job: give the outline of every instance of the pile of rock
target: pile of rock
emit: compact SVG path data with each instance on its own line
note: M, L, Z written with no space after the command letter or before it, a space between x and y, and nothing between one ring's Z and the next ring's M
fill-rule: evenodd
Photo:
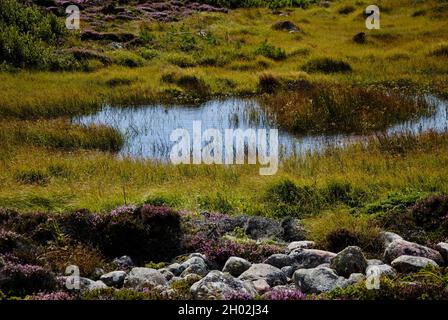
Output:
M128 256L115 261L121 262L123 269L104 274L96 281L83 278L82 283L87 290L110 287L120 288L124 287L139 290L150 287L168 295L172 292L170 285L175 281L186 279L195 283L191 287L191 294L194 299L223 299L230 296L238 296L252 297L265 294L274 290L298 290L306 294L328 292L338 287L343 288L365 280L367 275L375 274L393 277L398 273L414 272L428 265L439 266L448 265L448 243L440 243L433 249L414 243L406 241L396 234L384 232L382 236L384 248L384 261L373 259L366 259L361 249L355 246L349 246L337 254L330 252L316 249L313 241L296 241L286 244L285 254L274 254L261 263L252 263L240 257L229 257L222 270L212 270L212 265L205 256L199 253L190 254L183 263L174 263L158 270L147 268L131 267Z

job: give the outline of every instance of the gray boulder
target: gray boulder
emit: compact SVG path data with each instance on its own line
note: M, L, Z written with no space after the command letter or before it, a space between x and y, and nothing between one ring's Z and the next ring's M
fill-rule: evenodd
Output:
M349 246L340 252L332 259L330 264L331 268L336 270L337 274L348 278L351 274L356 273L364 273L367 267L367 262L362 251L359 247L353 246Z
M205 276L209 271L209 269L206 263L203 258L197 256L193 256L182 264L185 268L183 272L181 273L181 277L185 277L188 274L193 274L191 273L197 274L201 276Z
M281 236L283 232L283 228L278 222L274 220L261 217L249 217L246 222L244 229L245 233L251 238L256 240L263 239L269 239Z
M126 272L124 271L112 271L101 276L100 279L103 282L108 286L118 287L122 286L126 277Z
M296 263L296 260L292 257L285 254L274 254L270 256L262 263L267 264L268 264L280 269L286 266L291 266Z
M186 268L185 266L178 263L174 263L166 267L167 270L171 272L176 276L180 276L180 275Z
M242 273L239 277L242 281L255 281L259 279L265 279L266 281L271 287L279 285L286 284L287 282L287 278L285 274L279 269L271 265L267 264L253 264L249 269Z
M387 262L391 262L397 258L404 255L412 256L421 257L427 258L433 260L439 264L443 264L443 259L439 252L437 251L419 244L410 242L403 240L396 240L389 244L384 253L384 257Z
M166 286L167 282L164 276L157 270L149 268L136 267L132 269L126 277L124 281L124 287L129 288L141 289L147 287L153 288L157 286Z
M164 276L167 281L170 281L174 276L174 274L166 268L162 268L162 269L157 270Z
M433 266L438 267L438 264L434 261L430 259L423 257L419 257L407 255L404 255L397 258L392 262L392 266L397 270L400 272L405 273L416 272L425 267L429 265Z
M250 262L242 258L238 257L230 257L226 262L224 266L222 271L230 273L232 276L237 277L250 268L251 264Z
M291 217L287 217L282 220L281 225L281 226L283 230L281 236L282 239L287 242L304 240L306 237L306 232L304 227L300 222L300 221L296 219Z
M384 249L388 247L389 244L396 240L403 240L403 238L397 234L392 232L382 231L380 234L380 239L382 240Z
M330 263L332 258L333 258L337 255L331 252L314 249L302 249L304 250L292 252L290 255L296 262L299 268L305 268L303 269L314 268L325 263Z
M326 267L317 267L319 268L305 269L299 269L295 272L293 276L293 280L296 286L301 292L306 293L317 293L328 292L334 290L335 288L348 286L347 280L337 275L334 270Z
M294 273L297 269L297 266L286 266L282 268L281 267L281 271L289 278L293 278L292 277Z
M436 250L440 253L444 260L445 265L448 265L448 243L442 242L441 242L436 245Z
M120 269L125 269L127 270L135 266L135 265L130 257L125 255L118 258L115 258L112 263Z
M197 282L193 284L190 290L194 299L205 300L220 300L224 299L229 296L240 294L246 294L253 297L256 294L253 289L248 286L241 280L233 277L228 274L215 270L212 271L203 278Z
M288 254L294 251L299 251L303 249L313 249L315 246L315 242L313 241L308 241L304 240L302 241L294 241L288 244L285 251Z
M384 264L383 261L382 261L378 259L367 259L367 262L368 266L375 265L380 265Z

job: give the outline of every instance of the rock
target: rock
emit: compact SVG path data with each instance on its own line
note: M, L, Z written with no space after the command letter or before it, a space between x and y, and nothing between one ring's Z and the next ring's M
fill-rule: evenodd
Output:
M396 271L390 265L384 264L380 264L376 265L368 265L365 272L367 276L381 276L383 275L391 277L395 277L396 275Z
M287 20L285 21L280 21L273 24L272 29L277 30L296 31L298 30L298 27L292 22Z
M113 271L100 276L100 280L104 282L107 286L120 287L122 286L126 277L126 272L124 271Z
M389 244L384 253L385 260L389 263L399 257L405 255L428 258L434 261L439 264L443 264L443 259L439 252L437 251L419 244L410 242L403 240L396 240Z
M353 38L353 40L355 43L362 44L366 43L366 34L363 32L359 32L361 33L357 33Z
M239 278L244 281L255 281L259 279L265 279L270 286L282 285L287 283L287 278L285 274L279 269L275 267L268 264L252 264L252 266L247 270L240 275Z
M242 273L250 268L251 264L250 262L242 258L238 257L230 257L226 262L224 266L222 271L230 273L232 276L237 277L241 275Z
M268 264L280 269L287 266L291 266L296 263L295 259L285 254L274 254L270 256L262 263L267 264Z
M281 271L289 278L293 278L292 277L294 273L297 269L297 266L286 266L282 268L281 267Z
M280 224L276 221L269 219L261 217L249 217L246 222L244 229L245 233L251 238L255 240L264 239L268 239L272 238L277 237L283 233L283 229Z
M294 241L288 244L285 251L288 254L294 251L299 251L303 249L313 249L315 246L315 242L313 241L309 241L303 240L305 241Z
M209 272L209 269L204 259L198 256L193 256L186 261L182 264L185 268L183 272L181 273L181 277L185 277L188 274L192 274L192 273L204 276Z
M87 290L91 291L94 290L107 289L108 287L103 281L99 280L94 282L88 286Z
M180 276L180 275L186 268L186 267L178 263L174 263L166 267L167 270L171 272L176 276Z
M304 250L294 252L289 255L295 259L297 264L299 268L303 268L305 269L310 268L314 268L322 264L326 263L330 263L332 258L333 258L337 255L331 252L314 249L302 249Z
M104 270L105 269L99 268L95 268L92 275L93 279L97 280L101 279L99 278L106 273Z
M256 293L241 280L233 277L229 274L214 270L209 273L209 274L199 281L193 284L190 290L194 299L204 300L208 300L210 299L215 300L224 299L229 296L240 294L245 294L249 295L253 297Z
M158 271L164 276L167 281L170 281L174 276L174 274L165 268L160 269Z
M188 283L194 283L200 281L203 277L197 274L193 273L191 274L189 274L184 277L183 280L187 282ZM181 279L183 278L179 278Z
M420 257L408 255L403 255L399 257L392 261L392 266L397 270L400 272L405 273L416 272L425 267L429 265L431 265L436 267L439 265L434 261L432 260L424 257Z
M281 236L282 239L287 242L304 240L306 237L306 233L305 229L301 223L296 219L291 217L287 217L282 220L281 225L281 226L283 230Z
M317 293L328 292L338 287L344 287L348 285L347 280L337 275L334 270L324 267L317 267L319 268L305 269L299 269L295 272L293 276L293 280L296 286L301 292L306 293Z
M330 264L331 268L335 269L338 275L348 278L351 274L356 273L364 273L367 267L367 262L362 251L359 247L353 246L349 246L340 252L332 259Z
M130 269L135 266L131 258L130 257L125 255L126 256L118 257L120 258L115 258L112 263L121 269Z
M444 260L445 265L448 265L448 243L442 242L441 242L436 245L436 249L441 255Z
M164 276L157 270L149 268L135 267L129 273L126 277L124 281L124 287L129 288L141 289L145 287L155 287L160 285L164 286L167 282Z
M384 264L381 260L375 259L368 259L367 262L368 266L375 265L380 265Z
M259 294L263 294L270 290L271 288L270 286L265 279L259 279L252 282L253 289L254 288L257 292Z
M188 257L188 259L195 258L199 258L203 260L205 263L207 260L207 259L205 255L201 253L191 253Z
M364 274L360 273L355 273L351 274L347 280L347 281L344 282L343 286L354 285L355 285L366 280L366 276Z
M388 247L389 244L396 240L403 240L403 238L397 234L396 234L392 232L382 231L380 234L380 239L382 240L384 249Z

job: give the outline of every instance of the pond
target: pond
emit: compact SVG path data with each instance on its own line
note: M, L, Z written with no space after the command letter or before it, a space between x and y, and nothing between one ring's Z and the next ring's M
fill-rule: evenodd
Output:
M246 99L230 98L223 100L212 100L197 106L164 105L158 104L123 108L104 106L98 113L71 119L75 123L88 125L92 124L104 124L118 129L125 136L125 144L118 155L139 158L144 158L167 162L171 149L175 142L170 141L170 135L173 130L180 128L187 129L192 134L193 121L202 121L202 130L213 128L223 131L227 129L276 129L275 124L269 118L255 99ZM366 140L369 136L363 136L346 134L326 135L295 136L280 129L278 133L280 158L293 155L298 156L323 151L329 147L343 147L355 142ZM439 132L445 131L448 125L447 116L446 102L431 96L426 97L437 107L432 115L394 125L386 130L387 133L399 133L412 132L417 134L431 130Z

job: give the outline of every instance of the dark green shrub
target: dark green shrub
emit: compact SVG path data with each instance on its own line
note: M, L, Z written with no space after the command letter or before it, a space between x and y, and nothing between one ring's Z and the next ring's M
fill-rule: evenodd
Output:
M271 59L276 60L283 60L287 58L287 54L286 53L283 49L270 44L266 40L255 50L255 54L264 56Z
M280 217L291 216L300 217L304 215L312 213L322 206L322 200L318 190L314 187L310 186L298 186L290 180L284 180L269 187L266 194L266 201L268 207L274 216Z
M4 0L0 2L0 60L4 61L14 67L39 68L47 68L50 61L50 47L56 43L56 40L64 35L65 29L63 23L52 14L43 14L39 10L32 6L25 6L14 0Z
M309 72L335 73L340 73L351 72L352 70L351 66L348 63L341 60L330 58L317 58L309 61L303 66L302 65L302 70Z

